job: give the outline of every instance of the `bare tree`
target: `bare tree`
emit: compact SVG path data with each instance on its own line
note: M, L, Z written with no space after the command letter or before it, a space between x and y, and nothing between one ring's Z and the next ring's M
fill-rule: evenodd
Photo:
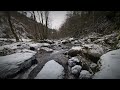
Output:
M43 23L43 11L37 11L39 20L41 24L39 24L39 35L40 39L43 39L43 34L44 30Z
M48 33L48 25L49 15L49 11L46 11L44 12L45 16L45 39L47 39Z
M43 23L43 11L40 11L41 21L42 25Z
M34 32L35 36L34 36L36 40L37 40L39 36L38 33L39 35L38 30L38 25L35 13L33 10L33 18L35 22L35 26L33 27L35 27Z
M19 39L16 33L15 34L15 30L13 28L11 20L11 16L9 11L6 11L6 14L7 18L10 28L10 29L14 36L16 40L17 43L19 40Z
M48 20L49 20L49 11L40 11L40 18L39 19L41 23L43 26L41 27L42 28L42 31L41 31L42 32L42 39L47 39L47 36L48 36ZM45 24L44 23L45 23ZM44 26L45 25L45 26Z

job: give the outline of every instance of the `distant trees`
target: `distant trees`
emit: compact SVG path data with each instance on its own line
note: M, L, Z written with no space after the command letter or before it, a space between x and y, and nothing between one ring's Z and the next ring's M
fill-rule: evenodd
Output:
M68 11L67 14L67 18L65 22L65 24L64 22L59 30L60 36L63 37L81 37L79 36L84 35L88 33L94 32L104 34L111 33L113 29L119 29L120 27L120 12L118 11Z
M41 27L41 31L39 33L41 35L41 39L47 39L48 38L48 30L50 30L48 29L48 24L50 23L48 22L49 21L49 11L37 11L38 14L38 17L40 22L43 26ZM41 33L41 34L40 33Z
M19 40L19 39L14 29L13 28L11 20L11 16L10 11L6 11L5 13L7 17L8 23L9 23L10 29L16 40L17 43Z
M49 19L49 11L32 11L31 16L34 21L35 21L34 25L35 23L34 28L34 35L35 33L34 37L36 40L43 39L47 39L48 35L48 29L49 31L48 27L49 21L48 23ZM37 18L38 20L41 22L37 22Z

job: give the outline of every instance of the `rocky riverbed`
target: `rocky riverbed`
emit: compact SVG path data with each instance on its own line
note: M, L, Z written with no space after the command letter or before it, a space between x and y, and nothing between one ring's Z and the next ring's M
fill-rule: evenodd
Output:
M114 34L101 36L102 35L95 34L97 35L90 35L83 38L66 38L58 40L41 40L37 42L29 41L18 42L16 43L14 42L8 43L4 40L7 44L0 46L0 78L2 79L6 78L19 79L93 79L98 77L102 74L97 74L97 73L105 71L101 71L102 66L104 66L104 63L103 63L106 59L110 59L109 58L105 58L105 60L103 61L104 58L102 57L107 57L109 55L105 54L113 50L119 49L120 44L116 37L117 35L115 32ZM114 67L116 66L113 67L111 66L111 70L115 68L116 72L114 72L118 75L115 77L119 78L119 74L117 74L118 71L119 73L119 70ZM118 59L116 60L118 61L113 63L115 63L120 62L120 60ZM120 58L118 54L116 58ZM113 55L112 60L114 60L114 56ZM107 62L105 62L109 64L105 64L106 65L110 64ZM102 73L103 77L104 73Z

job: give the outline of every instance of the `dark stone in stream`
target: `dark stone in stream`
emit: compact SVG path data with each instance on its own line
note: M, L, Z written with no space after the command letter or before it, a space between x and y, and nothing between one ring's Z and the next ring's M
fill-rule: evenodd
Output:
M31 50L35 51L35 48L34 47L30 47L30 51Z
M21 46L19 43L17 46Z

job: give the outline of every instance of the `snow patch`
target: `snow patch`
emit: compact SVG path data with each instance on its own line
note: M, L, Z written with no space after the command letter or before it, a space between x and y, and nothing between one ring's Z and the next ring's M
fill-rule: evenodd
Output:
M80 46L74 46L70 49L73 50L78 50L78 51L82 50L82 47Z

